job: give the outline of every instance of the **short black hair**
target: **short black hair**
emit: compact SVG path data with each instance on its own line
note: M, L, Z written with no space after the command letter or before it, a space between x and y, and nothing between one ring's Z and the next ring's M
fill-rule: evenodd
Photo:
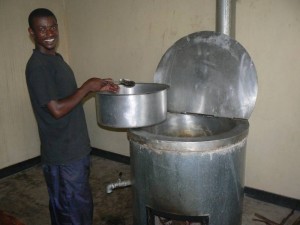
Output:
M28 18L29 27L32 29L33 29L33 22L34 18L41 17L52 17L56 19L54 20L57 20L53 12L48 9L44 8L38 8L34 10L30 13L30 14Z

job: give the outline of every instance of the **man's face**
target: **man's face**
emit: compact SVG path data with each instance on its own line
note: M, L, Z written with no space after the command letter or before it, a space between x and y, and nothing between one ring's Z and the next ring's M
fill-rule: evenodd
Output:
M41 52L45 54L55 54L56 50L55 49L57 45L58 41L59 34L57 20L53 17L35 17L33 21L33 28L28 28L28 30L30 34L33 38L35 42L36 48Z

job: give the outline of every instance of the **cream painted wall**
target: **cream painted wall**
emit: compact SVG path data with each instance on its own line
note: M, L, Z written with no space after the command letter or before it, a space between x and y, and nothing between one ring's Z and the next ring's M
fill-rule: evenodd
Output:
M215 20L214 9L215 11L215 2L210 0L201 1L197 0L193 0L183 1L179 0L157 1L141 0L137 1L131 0L114 0L88 1L72 0L67 2L66 6L68 19L70 39L69 40L71 63L79 78L82 82L91 76L110 77L115 79L124 78L132 79L138 82L152 82L155 69L165 51L179 38L192 32L200 30L207 30L214 26ZM95 99L90 99L85 105L92 146L113 152L125 155L129 155L129 142L127 141L126 132L112 131L100 128L97 124L95 110Z
M300 33L300 0L266 0L262 1L256 0L243 0L238 2L237 7L237 33L236 37L245 47L249 52L255 63L259 79L259 92L255 110L250 120L251 127L248 142L246 174L246 185L255 188L300 199L300 169L299 165L300 159L300 103L299 99L300 95L300 66L299 59L300 45L299 41Z
M64 1L58 0L53 0L49 1L43 0L32 0L28 1L18 0L0 0L0 25L1 29L0 42L0 93L1 91L0 100L0 169L23 161L39 155L39 148L40 144L37 129L36 123L30 103L25 77L25 69L27 61L31 54L34 46L30 39L27 29L28 25L27 19L29 14L34 8L41 7L46 7L55 11L57 16L60 21L59 25L62 36L60 42L62 46L58 49L67 55L67 48L64 18Z
M157 65L164 52L179 38L195 31L215 29L215 1L209 0L138 0L32 0L28 1L18 0L0 0L0 24L2 33L0 39L0 95L0 169L39 155L39 141L35 122L28 96L24 73L26 63L33 47L27 33L27 16L32 9L38 7L47 7L53 10L58 18L61 37L61 43L58 50L70 63L76 74L78 85L93 76L120 78L125 77L141 82L151 82ZM299 123L300 104L298 100L300 93L298 86L300 82L299 44L300 28L300 0L237 0L237 17L236 38L248 51L252 57L257 69L259 81L259 93L255 109L250 120L250 131L247 148L246 185L251 187L286 196L300 199L300 176L299 170L300 152ZM129 145L124 131L110 131L100 128L96 122L94 98L86 101L85 107L90 136L94 147L129 156Z
M251 126L248 140L246 170L246 185L255 188L290 197L300 199L300 179L299 162L300 158L299 119L300 104L297 100L300 95L299 83L300 83L299 45L300 27L300 0L237 0L236 38L249 52L253 59L257 68L259 83L259 94L256 107L250 121ZM143 82L151 82L157 65L164 52L177 40L183 36L196 31L205 30L215 30L215 1L209 0L168 0L162 1L136 0L106 0L92 1L68 0L66 5L69 28L70 61L81 82L93 75L103 77L111 76L116 79L124 77ZM94 99L90 99L85 106L92 146L129 156L129 147L125 132L118 132L101 129L96 122Z

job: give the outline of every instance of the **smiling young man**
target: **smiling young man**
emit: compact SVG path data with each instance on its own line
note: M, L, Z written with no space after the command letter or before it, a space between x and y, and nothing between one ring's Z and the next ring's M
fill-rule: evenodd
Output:
M35 47L26 67L26 79L32 106L36 117L41 143L41 155L43 170L48 189L49 197L49 206L52 225L92 225L93 205L91 191L89 186L90 158L90 143L83 108L81 102L84 97L90 92L103 91L109 91L116 92L119 88L109 79L91 78L78 88L76 82L73 72L60 54L56 52L59 36L58 24L55 16L49 9L39 8L31 12L28 19L29 25L28 31L35 43Z

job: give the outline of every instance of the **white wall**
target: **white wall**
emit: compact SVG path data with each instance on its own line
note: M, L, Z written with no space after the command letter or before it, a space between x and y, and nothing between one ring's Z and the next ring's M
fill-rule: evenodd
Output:
M37 7L47 7L55 12L60 22L59 26L62 36L59 50L67 55L67 48L64 18L64 9L63 1L59 0L53 0L49 1L43 0L32 0L28 1L16 0L0 0L0 27L1 31L0 40L0 106L0 169L23 161L39 155L40 151L40 143L38 135L36 123L31 106L27 89L25 75L25 67L34 47L27 32L28 24L27 19L30 12Z
M251 126L248 145L246 173L246 185L259 189L300 199L300 169L299 165L300 159L300 100L300 90L299 86L300 80L300 66L299 59L300 45L299 41L300 33L300 0L266 0L262 1L250 0L238 1L237 8L237 33L236 37L250 53L256 65L259 81L259 92L256 107L250 121Z
M250 120L250 132L248 140L246 167L246 185L255 188L294 198L300 199L300 179L299 162L300 158L299 119L300 104L297 100L300 93L298 86L300 79L299 51L300 45L298 41L300 34L300 1L296 0L237 0L236 38L249 52L257 68L259 83L259 90L257 104ZM70 37L70 62L82 81L93 75L104 77L111 76L115 78L126 77L138 81L151 82L157 65L164 52L176 41L183 36L196 31L205 30L215 30L215 1L209 0L167 0L163 1L135 0L110 0L90 1L71 0L66 2ZM88 119L88 124L93 146L99 148L122 154L129 155L129 148L125 132L106 131L100 128L96 122L94 99L90 99L85 106Z
M27 17L31 10L37 7L47 7L53 10L58 18L61 37L59 50L69 61L76 74L78 84L93 76L120 78L125 77L141 82L151 82L157 65L165 51L178 39L192 32L203 30L215 30L215 0L138 0L32 0L28 1L18 0L0 0L0 24L2 32L0 38L0 104L0 169L39 155L39 141L36 126L28 96L24 72L26 63L33 47L27 33ZM256 66L259 80L259 91L256 107L250 119L250 130L247 149L246 184L247 186L290 197L300 199L300 177L299 172L300 148L300 120L298 116L300 111L300 104L298 100L300 93L298 86L300 82L299 44L300 28L300 0L237 0L236 38L249 52ZM129 156L129 145L125 132L108 131L101 128L96 124L95 103L93 98L86 102L85 107L91 140L94 147Z
M69 42L71 62L73 68L77 73L82 81L91 76L112 77L115 79L124 78L128 78L140 82L153 82L153 75L160 60L165 51L179 38L195 31L213 29L215 21L215 1L207 0L203 1L195 0L189 0L185 1L177 0L161 1L135 0L93 1L84 2L79 0L75 1L67 1L67 10L70 38ZM88 119L88 124L92 145L95 147L126 155L129 155L129 143L126 137L126 132L112 131L101 129L97 124L95 110L95 101L92 99L86 103L86 111Z

